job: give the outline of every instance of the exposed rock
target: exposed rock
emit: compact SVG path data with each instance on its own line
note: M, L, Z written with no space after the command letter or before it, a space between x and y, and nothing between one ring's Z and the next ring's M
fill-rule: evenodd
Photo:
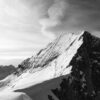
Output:
M71 61L70 64L70 65L74 66L72 68L72 72L68 78L67 79L63 79L61 85L60 83L61 88L59 91L57 88L51 91L60 99L58 100L99 100L100 96L99 98L100 84L100 39L96 37L91 35L90 33L86 32L85 32L83 36L83 41L84 41L80 48L79 48L77 52Z
M19 75L18 74L14 75L15 74L12 75L13 79L8 83L4 89L7 90L5 89L12 91L19 91L24 92L30 96L33 100L82 100L99 100L100 88L100 39L92 35L88 32L85 31L78 35L72 34L64 34L59 36L55 41L51 43L44 49L40 50L40 52L35 56L25 60L21 65L20 63L18 70L20 69L20 71L18 71ZM6 80L2 81L6 83Z

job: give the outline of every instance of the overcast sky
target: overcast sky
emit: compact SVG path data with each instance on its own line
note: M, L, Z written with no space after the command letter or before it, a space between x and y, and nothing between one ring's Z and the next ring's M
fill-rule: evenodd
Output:
M82 30L88 30L94 34L97 34L99 37L100 25L100 1L98 0L0 0L0 64L6 65L8 64L12 64L16 65L22 61L24 59L31 56L40 49L42 48L55 38L58 33L61 32L65 32L69 31L74 32Z

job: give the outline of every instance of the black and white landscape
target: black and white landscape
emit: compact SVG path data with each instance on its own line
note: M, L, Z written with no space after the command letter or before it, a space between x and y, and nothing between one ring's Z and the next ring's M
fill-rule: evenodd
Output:
M0 93L0 98L4 98L4 100L41 100L91 100L99 100L100 82L99 78L100 76L100 64L99 66L100 59L99 54L100 56L100 39L90 34L89 32L83 31L83 32L77 35L73 33L71 34L62 34L56 39L52 42L47 45L46 48L40 50L36 55L29 58L22 62L18 67L15 72L14 72L10 75L4 79L0 81L0 89L1 95ZM5 98L5 92L7 97L8 96L10 95L10 97ZM26 98L28 99L23 99Z
M0 100L99 100L100 98L100 1L98 0L0 0Z

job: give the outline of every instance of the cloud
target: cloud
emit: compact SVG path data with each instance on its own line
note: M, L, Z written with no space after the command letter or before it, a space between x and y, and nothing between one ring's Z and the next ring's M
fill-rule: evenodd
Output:
M36 6L34 10L32 7L32 9L26 4L25 6L24 2L21 1L23 0L0 0L0 59L19 59L24 59L31 56L36 52L37 52L51 41L52 40L48 37L47 39L42 33L41 35L41 26L39 24L38 20L40 15L38 14ZM13 61L12 62L13 64Z
M49 27L49 30L58 31L62 30L62 31L66 30L64 31L68 31L73 30L71 31L78 30L89 30L94 31L92 30L98 31L96 30L100 31L100 8L99 4L100 6L100 1L98 0L90 0L92 1L88 0L65 0L66 4L65 2L67 8L66 9L62 18L62 20L60 20L61 22L58 26L54 27Z
M47 16L44 17L39 20L41 21L39 21L42 26L42 32L45 36L46 34L50 37L51 37L55 38L54 37L52 32L48 32L46 29L49 27L55 27L63 22L61 21L65 15L65 12L67 8L67 4L66 4L65 0L60 1L62 0L53 0L55 1L51 4L52 5L48 7L46 14Z
M0 0L0 56L6 58L6 57L10 58L13 57L13 58L17 57L18 59L17 55L19 55L19 57L27 57L28 55L30 56L34 50L36 51L43 47L47 44L53 39L55 38L55 34L60 32L73 31L75 32L79 30L90 30L97 34L100 32L100 1L98 0Z
M43 35L47 37L48 39L50 36L50 39L54 38L53 32L58 31L82 30L100 30L100 1L98 0L62 0L14 0L16 1L11 0L12 3L13 4L9 3L6 4L10 4L10 8L8 7L11 10L7 11L9 12L14 16L16 17L17 14L17 18L14 19L15 21L9 20L10 24L12 21L14 25L16 22L16 20L20 22L23 22L23 26L27 25L26 26L27 28L28 24L30 28L31 27L29 30L30 30L34 31L32 29L32 24L35 31L36 29L36 31L41 29L43 33ZM19 30L20 28L20 24L18 28ZM41 24L41 26L38 25ZM8 1L10 0L5 0ZM17 13L12 13L15 12ZM15 9L12 9L13 8Z
M100 29L100 1L98 0L36 0L38 1L34 0L32 1L36 2L34 3L40 5L38 6L37 6L39 14L39 17L40 23L43 27L42 26L42 31L46 30L45 31L44 33L46 33L48 31L62 31L60 30L64 31L68 31L73 30L71 31L78 30L90 30L95 31L93 30L99 31ZM32 4L31 7L32 9Z
M41 33L48 38L53 39L56 37L53 35L54 33L50 31L47 30L48 28L55 27L61 24L63 19L65 18L66 11L67 7L67 4L65 0L32 0L34 1L30 0L29 1L23 0L23 1L27 6L27 2L29 7L32 11L32 9L36 9L38 13L37 12L38 16L39 19L38 19L41 26Z

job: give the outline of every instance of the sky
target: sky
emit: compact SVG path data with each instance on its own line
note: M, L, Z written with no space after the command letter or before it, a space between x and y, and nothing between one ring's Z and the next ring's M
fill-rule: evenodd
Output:
M86 30L91 32L95 35L100 36L99 34L100 30L100 1L98 0L0 0L0 65L7 65L12 64L16 66L25 59L32 56L42 48L44 47L50 42L55 39L57 35L61 32L66 32L64 33L73 32L77 32L82 30Z

